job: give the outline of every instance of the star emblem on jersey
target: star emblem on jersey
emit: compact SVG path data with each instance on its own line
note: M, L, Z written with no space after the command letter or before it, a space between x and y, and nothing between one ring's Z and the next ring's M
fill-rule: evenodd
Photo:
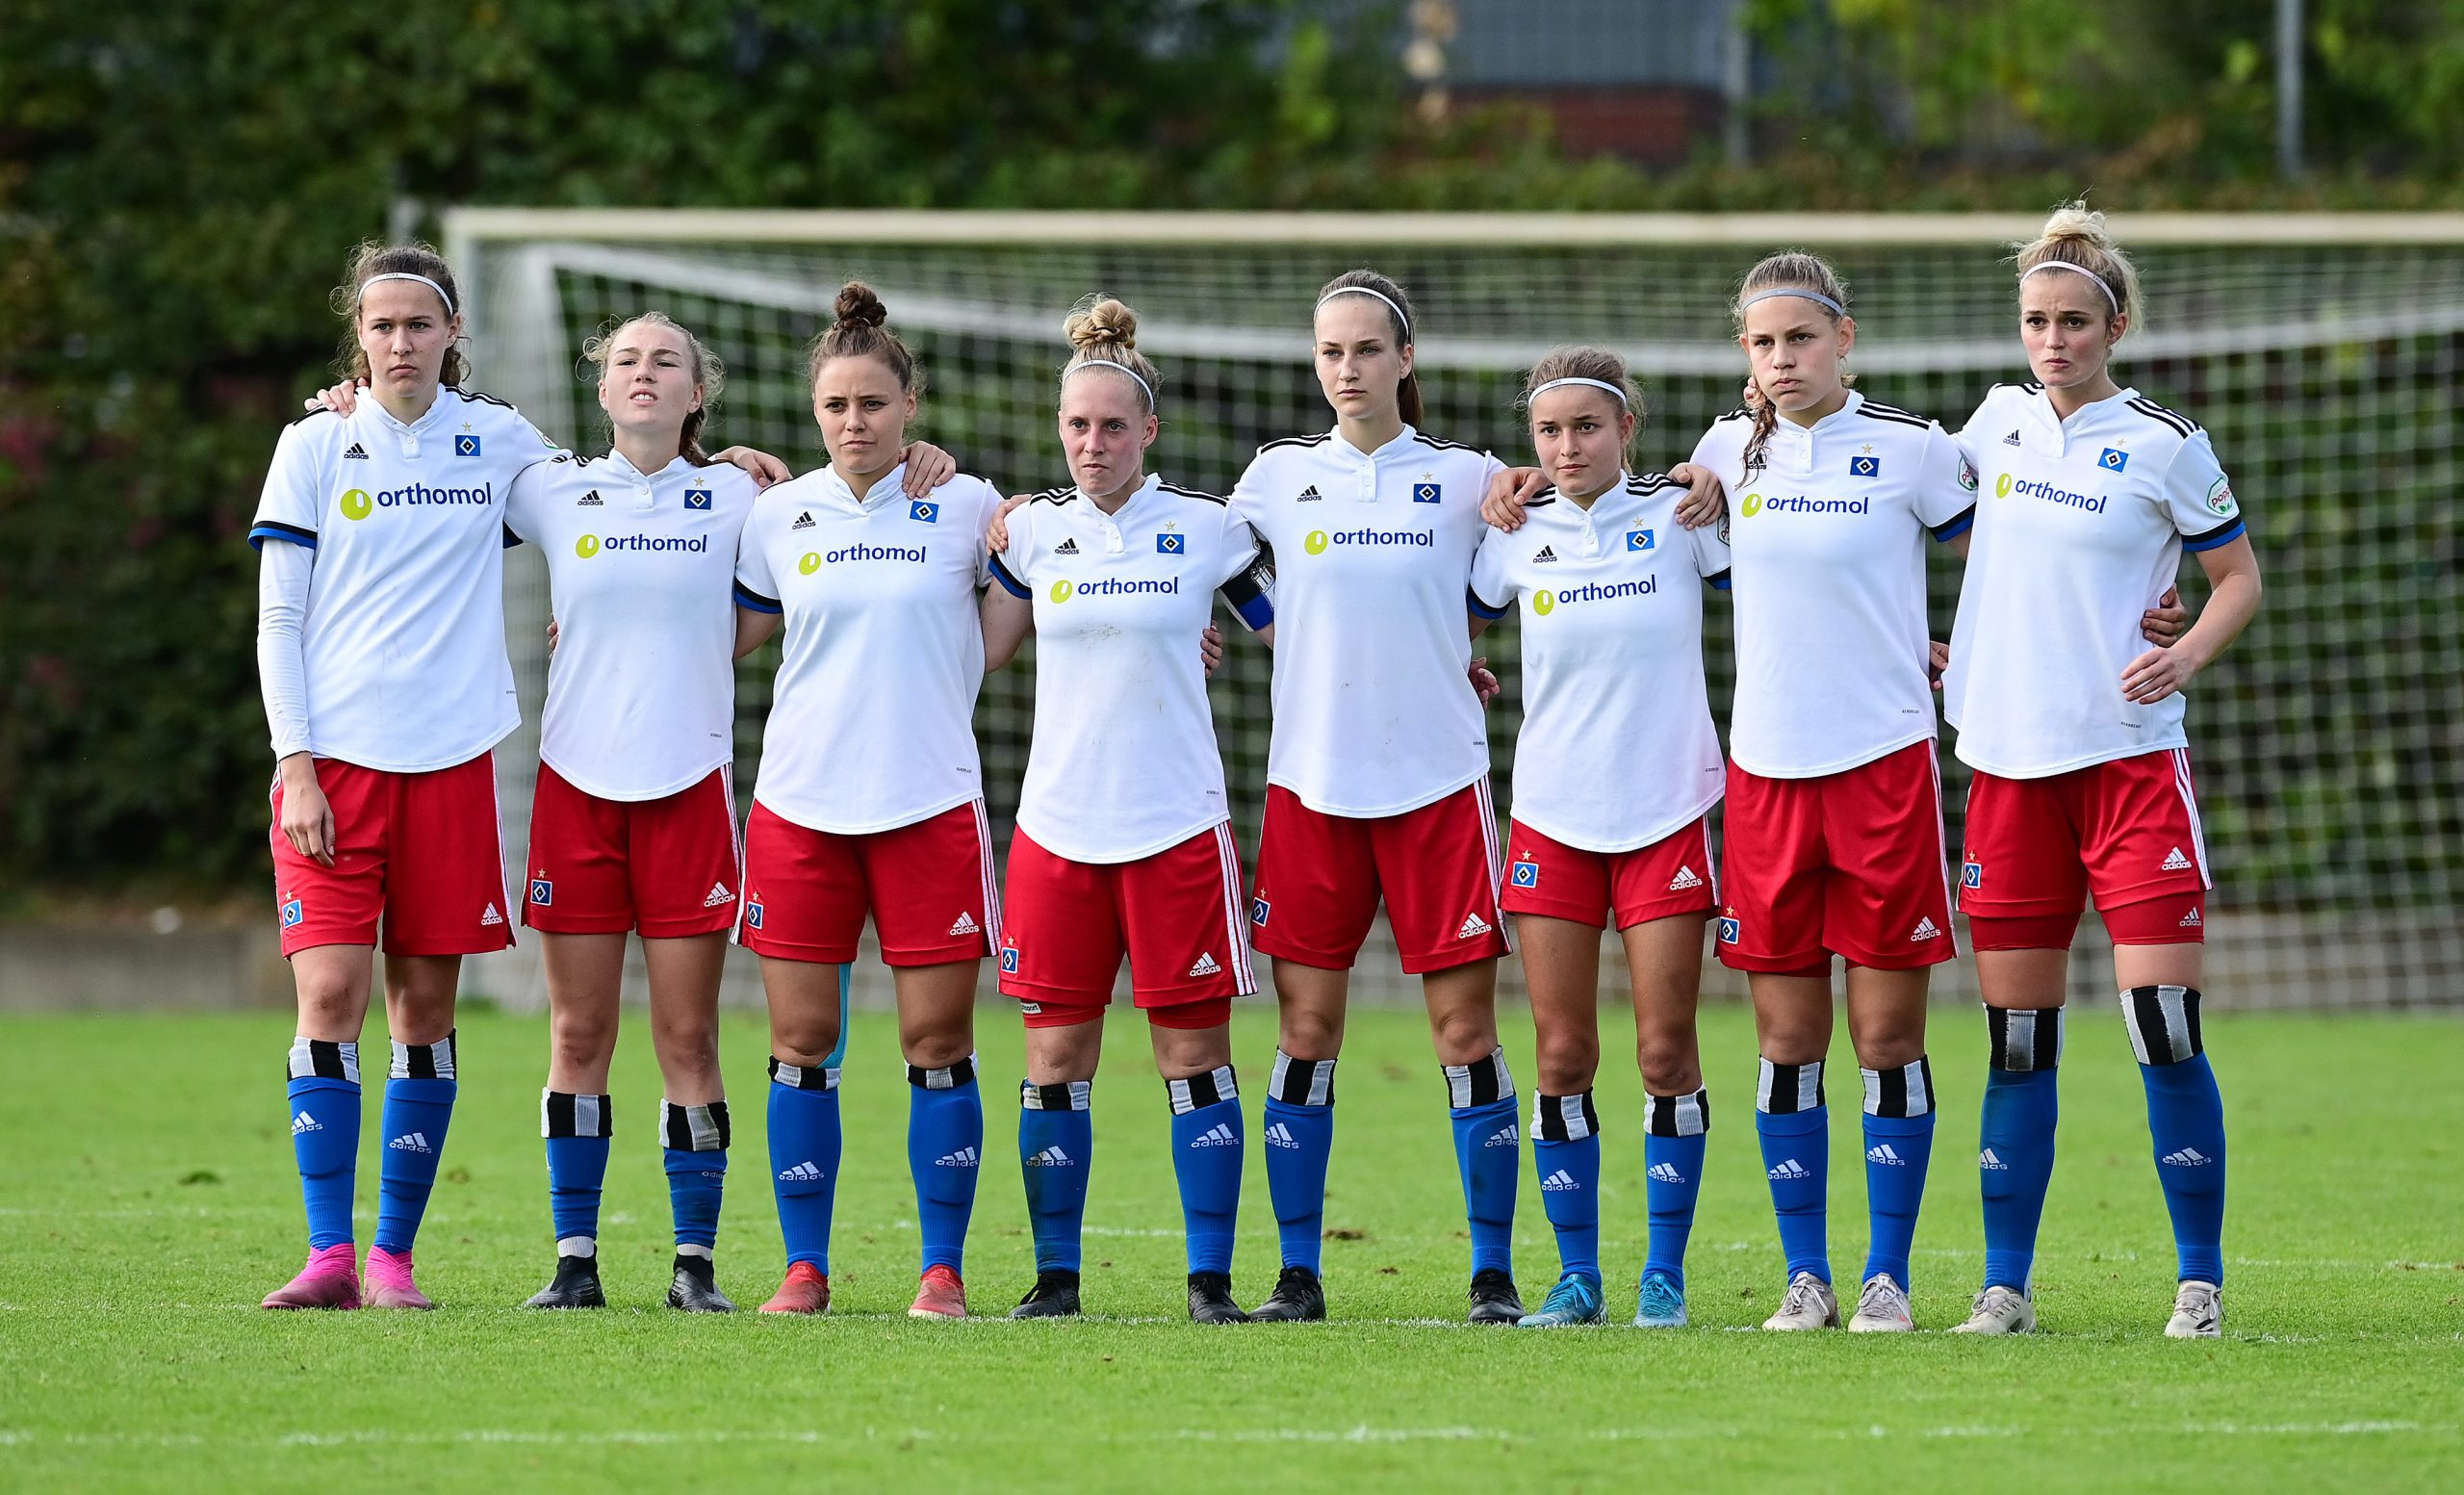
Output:
M1647 528L1626 532L1626 550L1630 553L1648 552L1656 549L1656 531Z
M2101 451L2098 462L2099 467L2104 470L2118 473L2125 470L2129 457L2127 451L2115 448L2106 448Z
M951 937L959 937L979 934L981 930L971 915L971 911L962 911L948 932Z
M479 921L483 927L503 925L503 918L492 902L485 909Z
M1159 532L1155 537L1155 547L1158 554L1184 554L1184 537L1180 532Z
M721 883L716 883L705 899L704 908L716 908L721 907L734 900L734 895Z
M929 524L937 523L937 503L928 501L911 501L910 507L911 518L915 521Z
M475 434L457 434L454 438L454 455L464 457L481 455L481 438Z
M2160 865L2160 870L2170 871L2189 870L2193 868L2194 864L2178 846L2174 846Z
M1534 563L1556 563L1559 557L1555 554L1553 546L1544 546L1532 558Z
M1433 481L1421 481L1414 484L1412 490L1412 503L1417 503L1435 504L1441 503L1442 485Z
M1213 976L1220 973L1220 967L1209 952L1203 952L1187 973L1192 978Z
M535 878L530 881L528 896L531 903L536 906L547 907L552 904L552 881L545 878Z
M1458 939L1469 939L1491 933L1493 927L1476 913L1470 913L1458 930Z
M1074 555L1081 553L1074 537L1065 540L1053 550L1052 554L1063 555Z
M598 490L592 488L577 501L577 506L604 506L603 499Z
M1849 470L1850 476L1855 477L1871 478L1878 477L1880 474L1880 458L1876 456L1859 455L1851 457Z
M1511 886L1526 889L1535 888L1539 879L1540 867L1536 862L1527 860L1514 862L1511 866Z
M1668 884L1668 890L1674 891L1691 890L1703 887L1703 880L1689 865L1681 864L1678 872Z
M711 491L706 489L689 489L684 493L683 507L689 511L707 511L713 508L713 496Z
M791 531L810 528L814 527L815 521L808 509L800 513L799 517L788 526Z
M286 928L297 926L303 919L302 902L296 898L282 903L280 911L281 924Z
M1929 916L1922 916L1910 937L1912 942L1919 942L1940 938L1942 932Z
M342 454L344 459L369 460L369 453L361 443L353 442Z
M1322 497L1319 491L1314 485L1310 485L1296 497L1295 503L1321 502Z

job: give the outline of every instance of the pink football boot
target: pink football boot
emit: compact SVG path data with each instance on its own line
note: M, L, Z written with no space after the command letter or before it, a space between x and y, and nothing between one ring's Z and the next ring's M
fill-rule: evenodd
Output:
M366 1259L365 1279L365 1305L372 1308L432 1310L436 1305L420 1291L413 1279L411 1252L397 1253L372 1247Z
M352 1244L347 1242L312 1251L303 1269L288 1284L264 1298L261 1306L267 1309L357 1309L362 1303Z

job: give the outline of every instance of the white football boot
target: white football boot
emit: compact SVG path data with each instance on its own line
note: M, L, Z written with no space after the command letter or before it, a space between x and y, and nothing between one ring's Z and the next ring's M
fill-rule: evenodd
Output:
M2220 1287L2204 1281L2188 1280L2180 1283L2173 1310L2164 1331L2168 1338L2220 1338L2222 1314Z
M1849 1332L1913 1332L1912 1313L1908 1293L1888 1273L1880 1273L1863 1284L1855 1312L1846 1326Z
M1809 1272L1800 1272L1789 1282L1778 1310L1760 1326L1767 1330L1809 1330L1839 1327L1840 1319L1837 1302L1832 1286Z
M1973 1301L1970 1319L1953 1327L1948 1332L1973 1334L2010 1334L2033 1332L2036 1327L2036 1313L2030 1296L2000 1285L1987 1287Z

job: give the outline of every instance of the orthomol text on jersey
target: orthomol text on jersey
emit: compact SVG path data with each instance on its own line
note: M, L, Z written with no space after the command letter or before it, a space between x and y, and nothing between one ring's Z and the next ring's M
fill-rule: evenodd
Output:
M709 546L706 534L688 537L631 534L602 536L586 533L577 538L575 554L584 559L595 557L603 551L625 553L673 553L705 554Z
M927 559L928 547L887 547L865 544L859 544L826 552L808 552L799 560L799 573L810 577L823 565L863 561L880 561L922 563Z
M2092 496L2059 488L2042 480L2016 479L2008 472L1997 477L1995 492L1997 498L2006 499L2014 495L2037 498L2055 504L2092 512L2104 512L2107 501L2105 494Z
M1565 588L1537 590L1531 594L1532 610L1536 615L1547 616L1563 606L1652 596L1656 593L1656 576L1642 580L1609 583L1590 583Z
M1331 547L1348 546L1434 548L1434 530L1390 530L1365 528L1333 531L1312 530L1304 537L1304 548L1310 555L1322 554Z
M1088 581L1055 580L1047 594L1055 605L1065 604L1078 596L1178 595L1180 577L1157 580L1140 580L1099 579Z
M1870 499L1814 499L1802 495L1767 497L1758 493L1749 493L1738 509L1742 518L1752 518L1763 514L1814 514L1818 513L1866 515L1870 510Z
M477 487L439 487L423 484L413 484L400 489L370 491L354 488L346 491L340 499L340 510L346 518L354 521L365 520L379 508L470 505L487 505L493 502L492 483L484 483Z

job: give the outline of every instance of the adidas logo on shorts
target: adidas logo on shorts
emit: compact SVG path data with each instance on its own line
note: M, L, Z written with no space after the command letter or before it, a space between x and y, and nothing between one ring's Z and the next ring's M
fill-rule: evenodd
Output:
M390 1149L424 1154L433 1153L433 1149L423 1132L414 1131L393 1139L387 1145Z
M1775 1181L1802 1180L1811 1175L1797 1159L1790 1158L1768 1170L1768 1178Z
M808 510L800 513L799 517L789 526L791 531L810 528L814 527L815 522Z
M1265 1143L1270 1147L1296 1150L1299 1145L1285 1123L1277 1122L1269 1126L1264 1133Z
M1703 880L1687 865L1681 865L1680 870L1668 885L1668 891L1691 890L1703 887Z
M1468 915L1458 931L1458 939L1469 939L1494 932L1492 926L1476 913Z
M2179 923L2179 927L2189 929L2201 928L2203 923L2200 912L2196 907L2189 910Z
M1981 1150L1978 1161L1980 1169L1986 1171L2008 1171L2008 1167L1989 1147Z
M974 1147L969 1146L937 1159L936 1166L971 1169L977 1167L980 1161L978 1151Z
M805 1161L781 1171L777 1176L782 1181L816 1181L825 1176L813 1162Z
M1647 1177L1652 1180L1665 1183L1681 1185L1687 1181L1682 1173L1670 1163L1662 1162L1653 1165L1647 1172Z
M971 912L962 912L950 928L949 935L955 937L979 934L981 930L971 916Z
M1074 1160L1067 1155L1065 1151L1057 1146L1050 1146L1026 1158L1024 1162L1026 1167L1062 1167L1074 1166Z
M1541 1180L1540 1187L1544 1192L1564 1192L1578 1191L1580 1186L1566 1170L1559 1169Z
M1227 1123L1219 1122L1205 1133L1192 1141L1189 1146L1193 1148L1239 1146L1240 1140Z
M598 489L591 489L577 501L577 506L603 506L603 501Z
M734 895L721 883L716 883L705 899L704 908L717 908L733 901Z
M2214 1160L2194 1147L2187 1147L2166 1154L2161 1160L2165 1165L2188 1168L2209 1166Z
M1868 1149L1866 1156L1869 1162L1884 1166L1906 1166L1905 1161L1888 1143L1885 1143Z
M503 918L492 902L486 908L480 919L481 926L500 926L503 922Z
M1191 968L1188 974L1192 978L1219 974L1220 968L1209 952L1203 952L1196 962Z
M296 1114L292 1124L291 1131L294 1136L324 1129L311 1115L303 1110Z
M1065 540L1053 550L1053 554L1064 555L1074 555L1080 553L1074 537Z
M345 459L369 460L369 454L363 445L354 441L342 454Z
M1922 918L1910 937L1912 941L1919 942L1939 938L1942 932L1928 915Z
M1519 1123L1511 1123L1490 1136L1484 1144L1484 1147L1513 1147L1519 1145L1520 1140Z
M2179 847L2174 846L2160 866L2160 870L2169 871L2190 870L2194 868L2194 863Z

